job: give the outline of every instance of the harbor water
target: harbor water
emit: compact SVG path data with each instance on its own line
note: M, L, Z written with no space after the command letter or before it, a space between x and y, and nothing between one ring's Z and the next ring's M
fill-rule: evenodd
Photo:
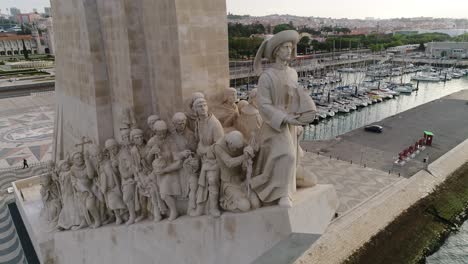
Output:
M405 111L464 89L468 89L468 76L457 79L453 79L445 82L419 82L419 91L414 91L410 94L401 94L396 98L387 100L380 103L371 105L346 114L338 114L333 117L322 120L316 125L311 125L305 129L303 140L309 141L324 140L331 139L355 129L373 123L380 121L388 117ZM343 79L359 79L358 74L348 74L351 76L344 76ZM402 77L404 82L410 82L410 76L406 75ZM416 82L412 81L412 82L416 88Z
M427 258L426 261L427 264L464 264L468 263L468 220L462 226L458 232L449 237L442 247L435 253Z

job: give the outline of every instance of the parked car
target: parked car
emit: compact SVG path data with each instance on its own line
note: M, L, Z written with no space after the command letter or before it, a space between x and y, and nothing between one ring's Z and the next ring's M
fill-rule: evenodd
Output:
M366 131L377 133L382 133L383 131L383 127L378 125L369 125L364 127L365 131Z

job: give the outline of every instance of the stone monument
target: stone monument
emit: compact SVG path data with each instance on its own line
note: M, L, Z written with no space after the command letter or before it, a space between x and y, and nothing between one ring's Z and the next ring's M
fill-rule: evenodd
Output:
M261 73L258 86L249 101L237 106L236 89L227 87L227 54L225 4L223 0L183 1L74 1L54 0L58 60L57 87L59 116L56 127L56 162L42 178L41 200L24 201L17 195L17 202L36 250L43 263L249 263L269 252L276 244L291 240L296 233L307 235L310 243L323 233L339 204L332 185L317 185L316 180L301 164L302 151L298 143L302 128L315 114L315 104L298 84L296 71L288 66L294 56L299 36L296 31L283 31L264 41L255 58L256 69L260 72L261 60L266 57L275 64ZM29 190L25 187L34 183L31 179L14 184L17 194ZM223 94L220 105L208 106L208 98L213 94ZM65 29L74 22L84 27L74 29L67 40ZM39 218L33 209L40 204L48 217ZM48 226L52 231L44 232L44 225Z

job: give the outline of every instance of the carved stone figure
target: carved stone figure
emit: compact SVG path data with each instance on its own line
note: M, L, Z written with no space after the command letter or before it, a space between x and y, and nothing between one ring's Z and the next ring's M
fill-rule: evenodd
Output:
M248 102L244 101L239 102L238 106L240 114L237 122L236 127L244 136L248 142L252 139L252 137L258 133L263 122L259 111L257 105L256 101L257 93L257 88L256 88L249 92L249 98Z
M197 115L195 111L193 109L193 104L196 99L201 98L205 98L205 96L203 93L199 92L196 92L192 94L191 98L186 101L188 102L185 102L185 112L187 119L187 125L190 130L195 132L196 130Z
M181 112L177 112L179 113L175 113L172 119L172 124L174 128L173 132L171 136L177 147L177 151L189 150L195 153L197 146L197 142L194 133L187 126L187 118L185 114Z
M112 212L108 212L108 207L104 195L99 186L100 179L99 177L100 163L103 158L102 152L98 146L94 144L91 144L85 153L84 157L86 168L88 172L88 176L91 180L91 189L93 193L96 198L96 206L99 212L101 221L102 224L106 224L112 221L114 216Z
M101 223L100 213L97 206L96 197L92 189L93 187L93 175L89 175L89 170L86 166L82 152L76 152L72 154L73 167L72 165L71 170L72 180L74 188L75 195L78 206L80 210L81 222L78 228L82 228L88 225L92 226L94 228L99 227Z
M221 181L220 192L220 204L223 209L227 211L241 211L243 212L260 207L260 202L254 191L247 190L248 184L246 178L248 162L254 155L252 147L248 146L245 146L242 134L238 131L232 131L227 134L214 145L214 150L218 164L220 168L220 177Z
M236 104L237 100L237 93L236 89L232 88L225 88L223 95L223 99L221 104L215 104L213 111L213 113L220 122L225 130L225 131L229 131L233 130L239 116L238 108Z
M259 80L257 99L258 107L264 123L260 130L258 139L260 148L254 171L251 185L262 202L268 203L278 201L279 206L292 207L291 195L296 189L296 168L299 163L298 157L299 147L296 126L304 125L291 109L291 102L308 101L309 105L314 105L309 95L305 98L296 98L301 94L297 92L298 87L297 83L298 79L297 72L287 65L296 54L296 45L299 39L298 32L291 30L287 30L279 33L263 42L258 51L254 63L254 67L257 72L261 71L261 58L266 58L274 62L272 66L261 73ZM303 108L294 105L295 109Z
M187 151L190 151L190 153L196 153L197 143L194 133L187 127L187 116L183 113L179 112L175 113L172 119L173 130L171 134L171 140L176 147L175 151L182 154L183 156L187 157ZM180 169L179 172L179 179L182 189L181 198L187 198L189 191L189 183L190 175L187 175L185 170Z
M78 227L82 222L82 218L80 214L80 209L75 198L75 190L73 186L73 181L70 168L70 165L67 160L63 160L58 162L57 166L58 170L60 190L62 202L62 209L60 212L58 220L58 225L59 229L67 230Z
M154 136L154 133L153 126L156 121L160 120L160 117L157 115L150 115L147 119L148 130L147 131L147 137L148 139Z
M218 207L219 187L219 170L213 150L212 146L224 135L223 127L216 117L208 112L208 108L206 100L203 98L199 98L194 101L193 106L198 118L197 123L197 136L199 140L197 150L197 154L201 157L202 165L198 183L197 198L197 213L194 215L200 215L204 213L208 204L209 212L212 216L216 217L220 216L219 205Z
M48 173L44 174L40 177L41 183L41 188L40 192L44 207L44 211L46 215L46 219L53 225L56 226L58 221L60 212L62 207L61 204L59 187L56 182L52 181L51 172Z
M131 143L130 134L131 130L129 129L121 129L120 132L120 141L121 149L126 149L129 153L131 148Z
M104 197L105 203L108 210L112 211L113 216L116 220L116 224L118 225L122 223L122 216L123 212L126 208L122 196L120 179L117 171L113 167L112 162L108 153L106 152L101 152L99 156L99 172L98 170L99 178L98 185L100 190ZM111 149L118 144L114 141L110 141L108 139L105 143L106 147L106 151L110 148Z
M159 151L155 151L157 157L153 163L154 173L157 175L159 188L161 196L165 202L169 209L169 220L171 221L177 218L178 214L176 206L176 197L182 195L182 190L180 181L180 177L183 161L193 152L188 149L188 145L184 146L183 142L175 142L176 138L181 141L184 140L182 134L185 129L185 124L178 124L175 129L179 131L181 137L169 137L168 135L167 126L164 121L159 121L154 125L157 126L157 131ZM176 117L176 121L180 119Z
M191 155L184 162L182 172L183 178L187 180L188 184L185 186L186 190L182 190L183 193L187 193L188 197L187 215L194 216L196 215L197 203L197 196L198 184L200 164L199 158L195 156ZM181 186L184 188L184 185Z
M139 209L139 204L136 198L136 184L132 167L132 159L130 151L131 146L130 143L129 130L122 130L121 133L121 138L122 140L120 149L117 156L118 164L118 168L121 179L121 184L122 190L123 200L127 208L129 215L128 221L125 223L128 225L133 224L136 219L136 213Z
M148 206L147 202L151 195L151 190L149 186L150 174L152 170L151 165L151 160L149 157L149 152L147 148L144 143L143 135L143 131L139 129L132 129L130 135L133 145L131 149L132 168L135 178L137 185L137 196L134 198L139 200L140 208L140 214L135 221L138 222L148 217ZM157 212L155 212L156 216L157 219Z

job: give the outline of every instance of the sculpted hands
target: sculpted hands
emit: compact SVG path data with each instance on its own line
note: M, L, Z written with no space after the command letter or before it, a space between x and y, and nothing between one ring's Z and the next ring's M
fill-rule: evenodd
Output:
M182 151L178 154L184 159L185 159L189 157L192 153L190 150L185 150L183 151Z
M243 151L244 155L246 159L253 158L255 156L253 148L250 146L246 146Z
M297 115L289 115L284 119L284 123L295 126L302 126L307 124L301 122L296 119L301 116Z

